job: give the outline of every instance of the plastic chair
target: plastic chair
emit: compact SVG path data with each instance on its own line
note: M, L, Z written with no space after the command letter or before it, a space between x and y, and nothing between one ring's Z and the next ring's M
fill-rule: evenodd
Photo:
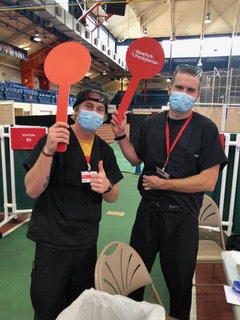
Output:
M162 302L153 283L153 281L143 261L138 253L129 245L118 241L114 241L105 246L98 257L95 269L95 289L106 292L115 295L115 294L127 296L132 292L144 286L150 285L151 289L149 300L150 303L154 298L159 305L163 306Z
M215 240L211 240L199 239L199 246L197 258L197 264L203 263L208 264L213 264L212 272L211 275L213 276L215 264L222 263L222 252L226 250L225 246L224 237L224 233L221 220L219 209L217 205L213 199L207 195L204 195L203 202L200 212L199 217L199 227L208 231L209 236L211 233L218 236L218 244Z

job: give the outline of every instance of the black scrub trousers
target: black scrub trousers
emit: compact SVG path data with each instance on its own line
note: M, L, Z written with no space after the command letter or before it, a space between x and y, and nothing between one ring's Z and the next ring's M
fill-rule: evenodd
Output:
M139 206L136 217L131 236L130 244L140 255L143 259L150 273L156 256L159 253L160 263L167 287L168 287L170 298L170 308L172 316L176 315L177 319L188 320L191 307L192 287L192 279L195 268L198 245L198 222L197 218L184 211L179 205L166 205L154 202L152 204L142 201ZM142 289L129 296L138 301L143 301L143 291Z
M95 246L91 248L79 250L64 250L47 247L40 244L36 245L35 259L33 263L31 278L31 287L30 291L32 304L34 308L39 313L35 313L34 320L47 320L56 319L63 309L68 306L86 289L94 288L94 267L96 263L96 259L97 255Z

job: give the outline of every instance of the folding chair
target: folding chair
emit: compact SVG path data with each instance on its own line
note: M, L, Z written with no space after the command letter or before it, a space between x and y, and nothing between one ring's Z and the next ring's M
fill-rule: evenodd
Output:
M214 233L214 235L218 237L218 242L213 240L209 240L201 239L199 241L199 246L197 258L197 264L213 264L212 272L211 275L213 276L215 265L216 264L222 263L222 252L226 250L225 245L224 239L224 235L219 209L218 207L212 198L205 194L203 199L203 203L200 211L199 220L199 228L205 230L210 233Z
M127 296L132 292L144 286L150 285L151 289L150 296L148 301L151 302L153 298L162 306L163 305L155 287L152 279L144 263L139 254L129 245L118 241L114 241L105 246L98 257L95 269L95 289L106 292L115 295L115 294Z

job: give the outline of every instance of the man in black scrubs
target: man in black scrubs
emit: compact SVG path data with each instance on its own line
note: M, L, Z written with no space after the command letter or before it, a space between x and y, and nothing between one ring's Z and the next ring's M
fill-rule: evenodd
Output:
M130 244L139 252L150 272L157 254L159 255L162 270L170 295L170 316L182 320L188 320L191 308L192 280L194 273L198 248L198 217L205 191L213 191L217 182L219 173L228 162L221 144L217 127L210 119L192 111L194 103L200 94L200 85L203 71L198 67L187 65L178 65L168 89L170 109L149 117L140 125L139 129L130 142L125 136L126 115L124 115L122 123L119 125L115 114L111 121L113 131L125 157L134 166L139 166L143 161L144 165L138 184L138 188L141 198L131 236ZM143 300L143 290L139 290L130 296L137 301Z
M77 96L74 106L74 123L71 127L66 123L58 122L49 128L48 134L40 139L24 164L28 171L25 177L26 192L31 197L37 199L33 209L27 236L36 243L36 249L32 272L31 293L32 302L35 312L34 320L55 320L61 311L70 304L86 289L94 287L94 272L97 255L97 243L101 213L102 201L113 202L117 200L119 192L118 183L123 177L118 166L112 148L94 133L102 124L107 114L109 96L100 83L92 81L84 86ZM67 145L67 152L56 152L59 142Z

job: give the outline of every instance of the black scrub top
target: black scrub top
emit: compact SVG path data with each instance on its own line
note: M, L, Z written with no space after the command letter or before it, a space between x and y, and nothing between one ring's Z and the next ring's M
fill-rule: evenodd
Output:
M166 170L172 179L189 177L198 174L202 171L220 163L220 170L222 170L228 161L221 144L218 130L214 122L208 118L193 111L192 119L186 127L177 143L171 152ZM138 156L144 163L144 167L141 175L139 179L138 188L142 198L148 201L159 201L166 204L179 204L188 212L197 216L199 212L202 202L203 192L191 193L176 192L164 190L157 190L145 191L142 185L142 175L145 174L156 174L156 167L162 169L167 157L166 146L166 119L168 110L155 115L153 115L145 119L137 132L132 139L133 145ZM180 121L182 126L182 120L175 120Z
M56 153L53 158L48 187L37 199L33 209L28 231L26 236L35 242L39 242L47 246L65 249L73 249L86 248L95 245L98 237L99 227L101 216L102 195L91 190L89 183L82 183L81 172L88 170L87 163L79 142L71 128L70 129L70 142L65 153ZM106 142L96 135L95 136L90 161L92 171L98 171L98 162L103 159L103 165L107 178L114 184L119 182L123 177L121 172L117 164L116 158L112 149ZM45 144L47 136L43 136L39 141L24 164L25 168L32 167L37 160L42 149Z

